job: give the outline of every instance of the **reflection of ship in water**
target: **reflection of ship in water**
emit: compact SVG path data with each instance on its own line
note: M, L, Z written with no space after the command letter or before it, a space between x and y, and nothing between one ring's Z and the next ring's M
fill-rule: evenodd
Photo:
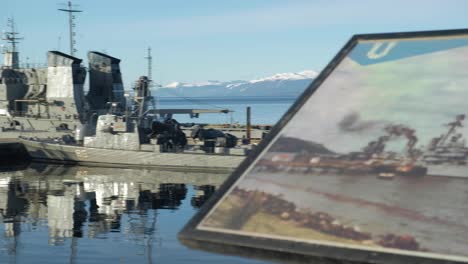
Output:
M29 168L22 171L0 173L0 223L4 224L7 237L11 240L11 247L14 248L18 235L24 230L31 230L38 226L47 226L49 234L49 245L59 245L64 243L66 239L79 237L98 238L105 237L108 232L123 232L130 239L140 243L152 238L156 232L156 217L159 210L177 210L186 198L189 191L196 193L194 199L200 201L194 207L200 206L226 178L226 174L193 173L177 171L145 170L54 166L39 164L32 164Z
M203 185L199 186L194 186L194 188L197 192L197 194L191 198L191 205L195 208L200 208L216 190L216 187L212 185Z
M403 125L389 125L384 128L386 134L369 143L360 151L343 154L332 152L323 145L294 138L283 137L279 139L266 157L258 163L260 169L295 171L299 172L326 171L352 173L375 173L384 178L390 178L396 175L438 175L458 177L468 177L467 167L468 159L468 149L465 145L465 141L462 134L457 132L466 116L462 114L456 116L455 121L448 123L448 131L440 136L432 139L426 150L416 147L418 140L415 130ZM399 152L387 150L387 143L400 138L406 139L406 143L403 151ZM302 145L301 149L294 151L289 151L290 146L298 146Z

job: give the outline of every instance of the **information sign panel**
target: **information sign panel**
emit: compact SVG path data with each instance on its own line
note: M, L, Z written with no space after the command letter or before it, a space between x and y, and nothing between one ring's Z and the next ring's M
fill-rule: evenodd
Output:
M260 147L235 172L217 194L184 229L179 237L188 244L198 246L218 244L227 249L233 248L256 251L266 256L273 252L277 255L296 255L302 258L319 258L378 263L468 263L468 146L464 143L468 133L466 116L468 112L468 30L453 30L449 31L355 35L291 108Z

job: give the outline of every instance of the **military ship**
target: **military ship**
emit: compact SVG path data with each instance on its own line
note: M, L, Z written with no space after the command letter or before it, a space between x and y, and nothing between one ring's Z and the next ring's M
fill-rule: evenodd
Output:
M423 154L422 159L427 165L429 175L442 175L458 177L468 177L468 149L465 144L464 135L457 130L463 126L462 122L467 118L464 114L460 114L455 117L455 120L445 125L448 127L447 132L437 137L433 138L428 146L427 151Z
M185 169L195 171L231 171L240 164L250 149L250 145L237 145L237 139L233 136L219 132L213 137L203 139L194 144L188 144L185 134L180 130L180 126L173 119L162 122L153 122L153 130L150 138L146 137L143 128L139 127L136 119L131 119L126 116L111 114L99 115L95 135L84 137L82 141L69 137L63 137L62 140L56 139L49 140L26 138L20 138L20 142L23 144L34 161L44 161L56 163L77 164L117 167L158 167L178 169ZM194 134L194 140L200 140L200 134L213 134L212 132L199 129L198 133Z
M77 133L73 136L65 135L60 138L48 139L25 137L20 138L20 142L24 145L33 160L61 163L83 164L115 167L119 166L158 167L207 171L230 171L237 167L253 146L248 144L239 144L236 136L217 130L194 127L188 140L179 123L171 117L171 111L167 112L150 108L146 102L150 100L149 81L147 77L142 76L134 88L135 94L132 100L132 107L121 107L118 101L111 103L109 113L98 115L94 135L88 137L83 133ZM191 109L191 114L196 114L197 110Z
M4 34L4 39L11 45L4 52L4 63L0 70L0 139L14 139L13 143L0 143L0 152L6 154L17 148L16 140L24 145L33 159L67 163L86 163L94 165L167 167L187 168L203 170L232 170L242 161L251 147L248 144L237 146L237 136L214 129L207 129L197 125L183 128L172 116L176 114L188 114L192 117L197 117L203 113L228 113L230 110L190 109L156 109L151 106L151 77L143 76L136 82L133 93L126 93L123 86L119 59L96 51L88 52L88 67L83 66L81 59L74 57L73 41L71 41L70 55L57 51L48 51L47 56L47 65L33 67L19 63L19 53L16 47L20 38L15 30L13 21L9 20L10 30ZM86 95L84 87L87 74L89 81L89 89ZM250 127L248 122L246 134L250 135ZM248 135L244 143L248 143L251 138ZM150 67L150 54L148 54Z
M439 136L432 138L426 147L416 147L417 141L416 130L406 126L393 124L384 127L385 134L370 142L359 151L344 153L336 153L317 143L293 138L284 137L279 139L276 148L257 164L260 171L264 169L274 171L283 170L299 172L325 172L353 174L376 174L382 178L392 178L396 175L431 176L458 177L468 177L468 150L462 129L466 114L458 114L453 121L445 124L447 131ZM407 142L403 151L395 152L387 149L387 143L398 138L405 138ZM292 152L289 146L303 146L299 151L295 148Z
M355 151L347 153L336 153L328 149L321 144L309 141L301 142L300 140L292 138L282 138L274 154L259 162L260 169L297 171L298 172L323 172L357 174L376 174L380 177L385 178L391 178L396 175L426 175L427 169L424 163L420 161L421 151L415 147L418 140L413 129L402 125L389 125L384 128L385 134L370 142L359 151ZM403 136L407 141L403 152L396 152L387 150L387 142ZM305 146L298 153L290 154L282 152L282 149L287 149L289 145L299 145Z

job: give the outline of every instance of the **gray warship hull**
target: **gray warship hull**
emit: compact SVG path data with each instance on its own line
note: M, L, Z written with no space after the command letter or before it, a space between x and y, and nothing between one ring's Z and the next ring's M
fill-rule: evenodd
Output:
M67 145L43 142L25 139L18 140L23 144L34 161L42 161L67 164L76 164L92 166L125 167L158 167L168 169L181 169L193 171L229 172L235 169L244 159L246 155L213 154L199 153L161 153L150 149L158 147L157 145L148 145L146 150L121 150L111 149L93 148L71 145Z

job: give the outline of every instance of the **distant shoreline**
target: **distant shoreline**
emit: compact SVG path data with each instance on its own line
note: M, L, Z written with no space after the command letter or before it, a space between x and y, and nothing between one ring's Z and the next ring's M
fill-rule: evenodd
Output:
M207 101L218 100L241 101L294 101L298 98L296 97L290 96L286 97L282 96L273 96L269 97L261 96L239 96L211 97L199 97L183 96L185 97L179 96L181 97L173 96L174 97L162 96L163 97L156 96L158 100L163 101L175 101L188 100L186 99L193 100Z

